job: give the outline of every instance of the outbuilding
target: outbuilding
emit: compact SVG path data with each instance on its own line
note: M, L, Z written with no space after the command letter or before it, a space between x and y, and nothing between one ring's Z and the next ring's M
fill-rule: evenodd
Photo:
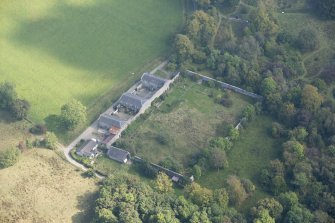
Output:
M155 76L149 73L144 73L141 78L142 85L151 91L155 91L155 90L159 89L165 84L166 80L162 78Z
M122 163L127 163L130 158L130 154L129 152L122 149L121 149L111 146L108 150L107 154L109 158L119 162Z
M85 142L80 146L77 148L76 153L79 156L85 157L89 157L91 158L95 157L98 153L97 149L98 145L97 141L94 139L90 139Z

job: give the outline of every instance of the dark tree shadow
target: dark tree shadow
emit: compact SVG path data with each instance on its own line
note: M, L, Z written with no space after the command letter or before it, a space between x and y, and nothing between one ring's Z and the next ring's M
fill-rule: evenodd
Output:
M46 124L46 126L49 132L50 131L56 133L61 132L65 130L61 123L60 116L56 115L49 115L49 116L44 119L44 120Z
M0 110L0 123L9 124L15 122L19 121L13 117L9 112L2 110Z
M12 39L20 44L26 45L44 50L58 59L63 63L82 69L101 72L116 71L122 70L126 67L133 66L134 61L140 63L153 56L152 51L149 46L155 47L160 46L162 51L158 53L163 53L165 48L163 43L168 41L168 37L164 31L160 26L165 23L166 18L162 16L157 22L157 15L150 11L152 7L147 3L149 9L144 12L144 7L136 8L139 4L134 4L134 1L121 1L97 0L93 5L74 5L66 4L65 1L57 1L57 4L50 11L47 16L33 20L27 21L22 21L17 32L14 35Z
M94 215L94 205L95 201L98 197L98 193L96 192L86 192L84 195L78 196L77 201L78 199L78 203L77 207L80 211L74 215L72 217L72 222L75 223L87 223L92 222Z

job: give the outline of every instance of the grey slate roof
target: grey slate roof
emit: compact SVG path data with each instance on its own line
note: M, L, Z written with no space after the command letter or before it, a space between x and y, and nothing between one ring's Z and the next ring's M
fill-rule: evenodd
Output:
M124 150L111 146L108 150L107 154L109 158L115 160L119 162L124 163L124 160L129 158L130 154L130 153Z
M149 73L144 73L141 78L142 83L145 85L149 85L159 87L163 86L166 81L165 79L155 76Z
M103 128L108 129L112 127L113 126L118 128L122 128L126 121L120 119L114 116L112 116L107 114L103 114L101 115L100 115L98 124L100 128Z
M76 153L80 156L84 156L89 157L93 154L95 154L97 146L98 146L98 143L92 140L89 140L84 143L84 144L77 148Z
M120 98L118 102L120 104L126 107L134 110L138 110L141 109L142 105L145 103L146 99L140 97L135 95L128 92L125 92Z

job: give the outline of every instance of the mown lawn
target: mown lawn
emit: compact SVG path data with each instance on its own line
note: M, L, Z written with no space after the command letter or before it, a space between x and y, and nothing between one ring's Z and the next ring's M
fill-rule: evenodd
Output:
M29 116L34 122L50 121L50 115L59 114L61 105L73 98L78 99L89 108L89 115L90 121L113 99L115 99L138 78L142 67L148 69L156 63L155 59L170 53L169 40L182 25L183 17L181 0L129 0L125 1L115 0L68 0L64 1L42 0L24 1L26 0L11 1L5 0L0 4L0 81L8 80L15 83L20 97L26 98L33 105ZM108 97L102 97L108 93Z
M269 195L263 192L259 185L258 180L260 170L266 167L270 161L279 157L281 153L281 147L282 141L274 139L270 136L271 125L272 121L271 118L264 116L259 116L254 120L243 130L239 139L235 143L232 149L228 153L229 167L223 170L206 172L199 180L202 185L211 188L219 188L224 185L229 175L235 175L241 178L250 179L256 186L256 192L249 198L245 202L240 208L246 210L261 198Z
M138 120L129 127L124 135L118 142L122 144L131 152L139 156L152 162L157 163L169 157L175 160L185 166L190 157L207 147L208 141L213 137L219 135L223 122L233 124L238 123L242 109L250 102L240 95L233 93L229 93L233 103L232 107L228 108L214 102L214 99L208 96L211 92L218 93L225 93L219 90L215 90L187 79L181 78L177 82L172 88L163 102L158 102L157 107L152 109L143 116L147 117Z

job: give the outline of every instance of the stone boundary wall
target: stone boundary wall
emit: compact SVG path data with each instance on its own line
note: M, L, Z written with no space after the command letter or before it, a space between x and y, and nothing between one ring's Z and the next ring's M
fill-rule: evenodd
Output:
M159 97L163 94L168 90L169 90L171 84L179 77L180 73L179 71L171 80L167 80L163 86L157 91L154 93L152 97L145 102L139 112L134 116L130 118L127 122L121 129L118 134L114 136L114 138L110 141L109 141L107 145L109 146L115 142L116 140L120 138L123 131L134 121L149 108L150 108L152 103L155 99Z
M220 84L222 88L231 90L238 93L254 98L258 100L262 100L263 98L263 97L254 93L250 92L247 91L243 89L227 83L220 81L219 81L215 79L198 73L188 70L187 69L186 73L188 76L192 76L195 75L200 76L202 80L207 81L212 81L216 82Z
M168 175L168 176L172 178L174 176L179 178L180 179L186 180L186 177L185 176L181 174L166 168L159 165L158 164L150 163L150 165L158 171L161 171ZM133 160L139 162L145 162L145 160L140 157L136 156L132 157Z

